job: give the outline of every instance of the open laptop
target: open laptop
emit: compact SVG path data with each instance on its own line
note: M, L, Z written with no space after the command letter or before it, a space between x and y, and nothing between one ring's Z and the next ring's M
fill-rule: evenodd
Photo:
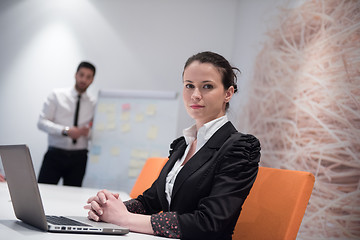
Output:
M109 234L120 235L128 233L129 229L112 224L92 221L85 217L46 216L44 210L37 182L29 149L26 145L2 145L0 148L0 156L2 160L6 178L15 214L17 218L28 224L45 231L54 232L81 233Z

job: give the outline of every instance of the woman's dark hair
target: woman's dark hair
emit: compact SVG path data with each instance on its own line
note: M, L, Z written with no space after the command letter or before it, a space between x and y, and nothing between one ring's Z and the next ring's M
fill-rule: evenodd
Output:
M232 67L228 61L222 56L216 53L208 51L204 51L206 52L201 52L194 55L189 58L186 62L184 67L184 71L189 65L195 61L199 61L201 63L209 63L215 66L218 70L222 76L222 82L224 86L225 90L232 86L234 87L234 93L236 93L238 89L237 86L237 80L236 71L239 72L241 71L238 68L234 67ZM229 103L226 103L226 111L229 107Z
M77 73L80 69L81 68L87 68L93 71L93 76L95 76L96 69L94 65L88 62L84 61L80 63L77 69Z

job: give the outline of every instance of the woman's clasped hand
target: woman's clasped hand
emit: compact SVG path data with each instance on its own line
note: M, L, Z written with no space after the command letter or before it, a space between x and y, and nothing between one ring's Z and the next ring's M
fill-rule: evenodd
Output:
M85 209L89 209L88 218L92 220L97 221L111 222L115 224L124 226L126 218L130 213L127 210L123 202L119 197L119 193L112 193L106 189L98 192L96 196L90 197L87 202L89 204L84 207Z

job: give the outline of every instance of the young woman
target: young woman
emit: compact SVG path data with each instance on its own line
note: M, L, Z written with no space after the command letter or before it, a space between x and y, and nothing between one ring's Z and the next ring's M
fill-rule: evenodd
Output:
M260 160L260 143L254 136L238 132L227 118L226 111L229 106L230 99L237 90L235 70L224 57L212 52L203 52L190 57L186 62L183 73L183 102L188 113L195 121L195 125L183 131L183 136L175 140L170 146L169 160L162 170L158 178L149 189L135 199L130 200L123 203L118 195L105 190L100 191L96 196L89 198L87 208L89 218L96 221L103 221L129 227L131 231L181 239L214 239L218 240L232 239L232 234L243 204L255 180L258 170L258 164Z

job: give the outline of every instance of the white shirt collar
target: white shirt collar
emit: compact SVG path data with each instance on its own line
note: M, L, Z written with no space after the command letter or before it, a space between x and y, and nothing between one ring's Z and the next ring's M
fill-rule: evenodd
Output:
M75 85L71 90L71 95L76 98L77 98L77 97L79 94L80 93L76 90ZM81 92L81 97L82 99L87 98L87 93L86 91L82 93Z
M212 135L228 121L227 114L221 117L204 124L197 133L196 124L188 128L183 130L183 134L185 138L186 144L188 145L183 155L175 164L172 169L168 174L166 180L165 191L167 200L170 207L172 192L175 180L178 174L183 167L182 163L183 163L187 155L190 148L190 144L197 138L197 141L195 153L202 147L204 146L206 142L210 139Z
M225 115L221 117L208 122L201 127L197 132L195 123L193 126L192 126L183 130L183 134L186 142L186 144L190 144L196 139L197 139L197 143L196 152L209 140L214 133L228 121L227 115Z

